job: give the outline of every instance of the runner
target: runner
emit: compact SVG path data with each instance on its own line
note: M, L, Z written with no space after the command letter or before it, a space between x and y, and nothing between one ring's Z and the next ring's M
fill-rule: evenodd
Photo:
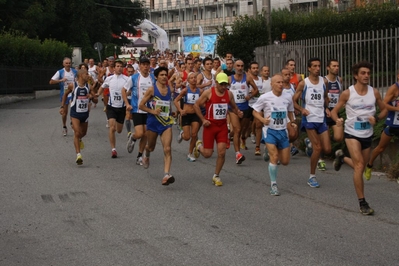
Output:
M204 69L200 74L196 76L197 78L197 83L196 87L200 88L202 92L210 88L215 86L215 77L211 72L213 64L213 60L210 58L208 57L203 60L203 65Z
M234 136L233 137L233 141L234 147L236 154L236 164L241 164L245 160L245 156L241 154L240 149L240 139L245 143L246 136L246 131L249 125L250 118L252 115L252 111L247 103L252 96L252 94L256 95L258 91L257 87L252 78L246 75L244 71L244 64L242 60L237 60L235 63L235 74L229 77L230 87L230 91L233 93L235 101L239 109L244 112L243 117L239 118L235 113L229 111L230 119L232 126ZM249 93L249 85L254 88L253 92Z
M194 163L196 159L192 153L196 142L199 136L197 136L201 123L201 121L195 112L194 107L194 103L199 99L201 90L197 87L196 74L192 72L188 76L188 84L174 100L174 103L181 116L181 122L182 130L180 130L177 140L180 144L184 138L185 142L191 139L189 147L189 152L187 156L187 160ZM184 103L183 109L180 102L182 98Z
M345 121L345 142L350 154L351 158L344 157L342 150L337 150L334 162L334 167L336 171L340 170L341 166L344 162L351 166L354 170L353 178L355 188L359 203L361 213L365 215L372 215L374 211L368 204L365 199L364 192L364 184L362 176L363 172L370 157L370 153L373 134L373 127L379 119L385 118L386 112L385 105L381 98L379 91L368 85L372 66L369 62L364 61L356 64L352 68L352 73L355 81L354 85L350 86L348 90L343 91L337 104L331 112L331 116L338 127L343 125L343 118L338 118L338 113L341 108L345 106L347 117ZM376 104L380 107L381 113L376 117Z
M303 80L301 75L296 73L295 72L296 63L295 62L293 59L290 59L286 61L286 63L285 67L290 70L291 76L290 83L293 84L295 90L298 87L299 83L299 82Z
M225 160L227 137L228 132L226 115L227 115L228 106L230 106L232 111L240 118L243 116L243 112L239 110L235 103L233 94L228 89L228 76L224 73L219 73L216 78L216 87L212 87L211 89L204 91L194 105L195 112L201 120L204 127L203 130L203 143L201 140L197 140L194 150L194 155L197 159L201 153L206 158L212 157L214 144L216 140L217 146L217 150L218 156L216 162L215 172L212 179L214 186L222 186L223 184L219 176ZM203 117L200 106L206 105L206 113Z
M331 146L328 129L325 120L325 113L328 106L328 97L323 77L319 77L320 71L320 60L317 58L312 58L308 60L308 65L309 77L299 83L293 98L295 109L300 110L302 117L301 130L307 132L308 137L312 144L313 151L310 160L310 176L307 183L311 188L319 188L319 183L317 182L315 173L317 164L322 149L326 155L331 152ZM301 107L298 102L300 98L303 102Z
M367 164L363 175L368 182L371 178L371 174L374 160L376 159L378 155L382 153L391 142L393 136L399 137L399 70L397 70L397 82L389 87L385 95L384 100L385 105L388 112L388 115L385 122L385 127L381 134L381 137L378 146L373 149L370 159Z
M140 109L148 113L147 122L147 144L145 148L145 152L143 158L143 168L148 169L150 162L150 154L155 148L158 135L160 136L164 154L164 176L162 180L162 185L168 185L175 182L175 178L170 174L170 170L172 161L171 147L173 118L171 115L171 110L172 92L170 88L167 84L168 80L168 69L164 67L160 67L153 71L157 80L153 87L149 87L146 92L139 105ZM149 101L151 108L146 105Z
M59 84L60 90L60 102L62 102L65 91L68 90L69 84L73 84L74 83L77 72L75 69L71 68L71 59L67 57L66 56L63 60L63 64L64 68L57 71L51 79L50 78L49 84L53 85L55 84ZM68 95L68 97L66 100L64 105L62 105L64 109L62 114L62 118L63 130L62 129L63 136L67 136L67 128L66 124L68 113L68 105L70 101L71 95Z
M263 139L266 144L270 159L269 167L268 167L271 183L270 194L276 196L280 195L276 181L277 175L277 167L279 160L282 165L287 165L290 160L290 147L287 129L287 123L291 123L295 129L296 128L293 103L291 95L283 92L283 77L279 74L273 76L271 80L272 90L260 96L257 102L253 106L253 116L265 125L263 129L264 132Z
M93 99L94 94L90 90L87 83L90 77L86 69L82 69L77 72L77 78L76 82L69 84L67 89L64 94L62 98L61 106L60 110L60 114L64 115L68 95L71 93L71 112L70 110L71 119L74 131L74 145L77 156L76 158L76 162L79 166L83 164L83 159L81 154L81 150L84 149L84 144L82 138L86 135L88 127L89 107L89 103L92 98L95 103L98 100L95 98Z
M125 120L125 124L128 134L128 142L131 134L131 121L133 118L132 114L128 108L126 108ZM128 64L126 68L126 76L131 77L133 74L134 76L135 71L132 65ZM131 91L126 90L126 88L124 89L129 92L125 92L126 94L127 102L130 103L132 96L132 95ZM124 90L122 90L122 97L124 97ZM125 104L127 107L126 101ZM129 78L128 81L129 83ZM129 149L128 150L129 152Z
M128 80L124 86L126 92L130 92L132 96L130 102L125 95L126 94L122 89L122 95L125 101L126 106L126 110L130 112L133 117L134 129L134 133L129 132L128 134L127 149L130 154L133 150L136 142L139 138L140 140L139 149L136 161L136 165L142 165L142 156L147 142L146 131L147 117L147 113L139 109L139 104L143 98L148 88L153 86L155 82L155 78L150 72L150 62L148 58L142 57L139 64L140 72L135 74L130 78Z
M110 76L114 74L115 63L115 59L113 56L109 56L107 60L104 60L105 66L101 69L98 76L98 81L101 83L99 84L103 84L105 79ZM109 88L104 88L103 91L103 98L104 108L104 112L108 111L106 110L109 100L110 93ZM107 120L106 127L108 128L110 127L108 119Z
M122 96L122 91L128 79L128 77L122 74L123 68L123 64L121 60L115 61L114 74L106 78L104 82L98 92L97 95L101 94L102 90L108 88L110 96L108 99L106 110L107 119L109 122L109 139L111 147L111 158L117 158L116 143L115 132L121 133L123 129L123 125L125 117L126 112L126 108Z

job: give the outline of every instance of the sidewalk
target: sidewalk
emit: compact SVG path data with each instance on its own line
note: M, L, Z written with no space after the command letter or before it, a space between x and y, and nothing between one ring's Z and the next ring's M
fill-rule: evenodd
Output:
M0 105L8 104L17 102L30 100L53 96L59 94L59 90L44 90L42 91L35 91L34 93L24 94L12 94L0 95Z

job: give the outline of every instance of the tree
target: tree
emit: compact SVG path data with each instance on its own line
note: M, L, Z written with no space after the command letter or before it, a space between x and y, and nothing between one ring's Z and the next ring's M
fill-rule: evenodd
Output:
M259 46L263 46L269 44L266 18L262 14L255 17L251 17L247 16L239 16L237 20L233 23L231 32L230 33L225 23L220 29L217 29L218 34L217 49L218 54L222 55L228 52L232 52L235 58L242 59L246 65L254 59L254 49Z
M125 31L131 33L136 33L135 26L138 26L145 17L147 13L144 1L116 0L39 0L33 1L29 0L0 0L0 27L6 30L17 30L25 34L31 38L38 38L42 40L50 38L66 42L72 46L77 46L81 47L85 56L91 56L96 54L92 47L95 42L108 43L112 43L116 45L122 45L129 42L127 38L121 34ZM113 39L113 35L119 37ZM90 55L84 53L93 53Z

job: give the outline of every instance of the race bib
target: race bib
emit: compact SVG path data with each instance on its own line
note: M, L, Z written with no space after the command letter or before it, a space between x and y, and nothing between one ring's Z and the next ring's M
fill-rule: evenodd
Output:
M168 117L170 114L170 103L169 101L157 100L155 104L155 109L161 109L161 113L158 115L164 117Z
M122 107L123 105L123 101L122 96L120 92L111 91L110 100L112 104L112 106L118 108L118 107Z
M269 126L272 129L278 130L281 129L285 129L286 125L287 109L286 107L273 107L273 109L270 115L271 119Z
M244 90L238 89L234 91L235 101L237 103L243 103L247 100L245 98L246 96L246 91Z
M187 103L190 104L194 104L199 98L199 94L193 93L187 93Z
M324 104L324 98L322 93L315 90L313 90L309 95L309 99L310 103L316 106L323 106Z
M225 104L214 104L213 107L213 117L215 120L219 120L226 119L228 106L227 103L223 103Z
M399 112L395 112L394 116L393 125L399 125Z
M329 104L328 107L330 108L334 108L338 102L339 98L339 94L335 93L328 93L329 100Z
M85 98L83 99L77 99L76 102L76 112L79 113L83 113L88 112L88 109L89 99Z
M367 130L371 128L371 124L367 121L355 121L354 125L354 129L357 130Z

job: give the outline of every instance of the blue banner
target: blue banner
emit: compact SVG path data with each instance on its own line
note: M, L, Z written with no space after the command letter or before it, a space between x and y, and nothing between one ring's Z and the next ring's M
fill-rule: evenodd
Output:
M201 52L201 41L200 36L184 36L184 45L185 47L184 52L190 53L191 52ZM217 37L216 33L213 35L204 35L203 38L203 50L205 54L213 54Z

